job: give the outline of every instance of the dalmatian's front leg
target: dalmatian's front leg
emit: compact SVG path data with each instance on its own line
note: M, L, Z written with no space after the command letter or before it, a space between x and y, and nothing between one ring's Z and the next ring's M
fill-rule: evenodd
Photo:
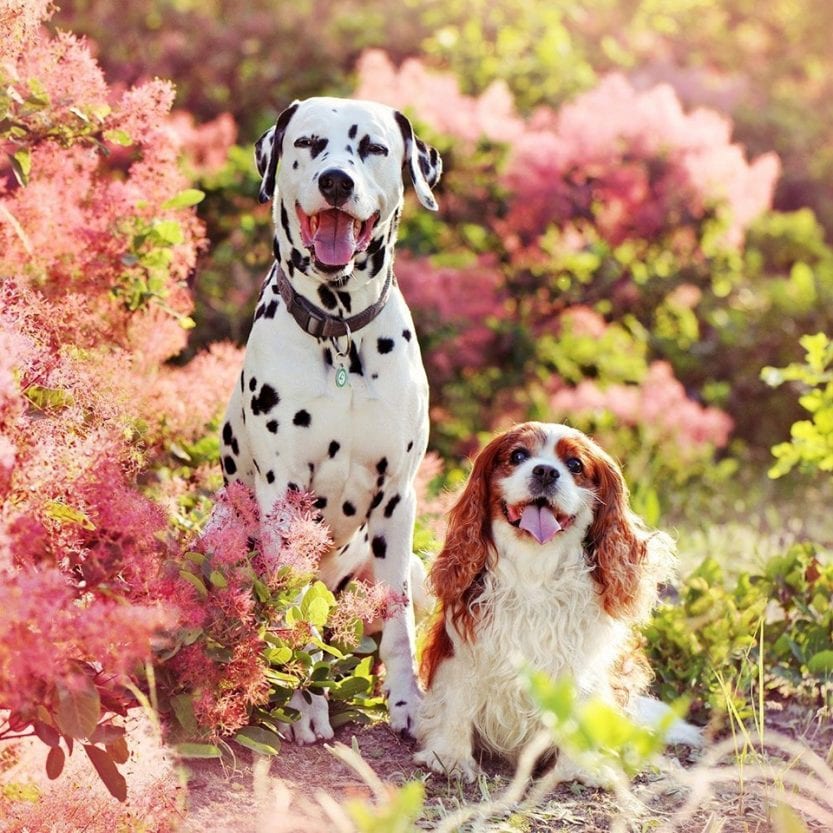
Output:
M299 712L299 719L286 728L287 739L299 745L312 744L319 740L333 739L334 733L329 720L329 709L327 696L306 691L296 691L287 705ZM264 521L278 499L283 498L293 482L290 477L273 478L271 483L266 477L259 477L256 483L256 494L261 516ZM266 547L270 539L269 531L264 526L261 533L261 540Z
M416 511L416 495L409 485L399 492L390 484L386 484L385 497L372 512L368 524L374 579L403 594L407 602L384 623L380 645L380 656L386 671L384 686L388 704L390 725L394 730L413 735L417 712L422 698L415 671L415 626L411 587L412 538Z

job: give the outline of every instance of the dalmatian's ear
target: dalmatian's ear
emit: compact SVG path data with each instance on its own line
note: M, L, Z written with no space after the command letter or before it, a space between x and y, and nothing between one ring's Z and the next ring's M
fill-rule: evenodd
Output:
M255 145L255 159L258 172L262 178L259 193L259 201L263 204L274 197L277 168L278 162L282 154L282 141L287 127L300 102L296 100L280 114L275 124L259 137Z
M428 145L415 136L411 123L401 112L395 110L394 115L404 140L405 152L403 163L403 167L407 167L419 201L424 207L434 211L438 210L438 206L431 191L439 181L442 171L442 160L436 149Z

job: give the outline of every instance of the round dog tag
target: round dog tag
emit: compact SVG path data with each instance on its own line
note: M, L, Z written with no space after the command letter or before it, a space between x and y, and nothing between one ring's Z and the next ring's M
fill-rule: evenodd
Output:
M341 365L336 372L335 379L337 387L342 388L347 384L348 378L348 373L346 369Z

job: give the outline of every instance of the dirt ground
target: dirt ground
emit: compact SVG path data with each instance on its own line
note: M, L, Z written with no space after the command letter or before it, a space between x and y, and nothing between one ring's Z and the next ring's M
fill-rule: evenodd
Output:
M702 787L716 768L704 766L703 758L709 754L680 749L669 760L669 774L654 773L640 777L633 786L634 805L622 812L621 797L575 784L560 784L531 806L520 802L495 814L450 829L504 831L557 831L672 830L684 833L763 833L774 830L767 809L784 800L791 787L783 772L802 772L802 753L775 748L762 757L751 752L746 758L742 774L733 760L724 771L727 780L706 791L687 821L673 818L690 794L691 778ZM331 805L355 799L373 800L373 791L358 774L323 745L301 748L285 744L279 756L259 764L243 750L233 763L194 761L188 763L188 806L184 833L226 833L323 833L341 829ZM410 760L415 746L382 724L370 727L350 725L338 729L335 742L357 750L384 783L398 786L414 778L425 781L426 810L418 826L431 831L451 822L451 816L466 804L480 806L499 798L511 781L513 772L495 760L481 761L486 776L473 785L463 787L458 781L417 769ZM807 714L774 714L767 729L825 757L833 746L833 725L812 721ZM829 782L808 780L802 791L827 801L827 810L833 814L830 798L833 773L828 769ZM808 831L833 829L806 816ZM764 783L755 782L755 770L764 772Z

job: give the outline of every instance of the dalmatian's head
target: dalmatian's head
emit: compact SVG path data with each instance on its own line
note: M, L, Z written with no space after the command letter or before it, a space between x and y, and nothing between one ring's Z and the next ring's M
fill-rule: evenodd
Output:
M431 211L438 208L431 191L441 176L442 164L438 152L417 138L408 119L395 109L375 102L323 97L294 102L257 141L255 156L261 178L260 201L272 200L276 235L276 255L290 280L298 271L325 283L343 287L354 277L369 280L383 274L391 259L403 196L403 171L411 179L420 203Z

